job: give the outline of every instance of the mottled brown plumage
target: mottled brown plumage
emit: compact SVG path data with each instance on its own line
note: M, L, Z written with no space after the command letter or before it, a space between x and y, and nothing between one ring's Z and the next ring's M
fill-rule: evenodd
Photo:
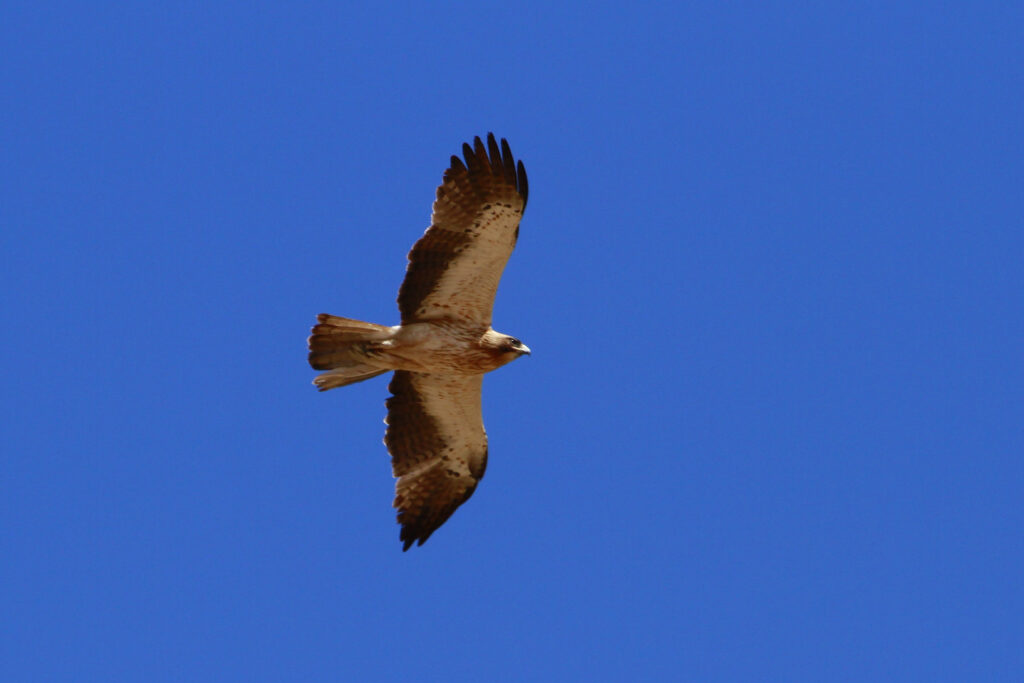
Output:
M523 164L514 162L508 143L503 139L499 150L493 135L489 135L487 149L478 137L473 148L467 144L463 146L466 164L454 155L436 194L431 226L411 250L406 277L399 292L398 301L403 323L452 317L489 327L494 298L501 275L518 238L518 225L527 201L528 185Z
M400 538L406 550L413 542L423 543L474 491L486 468L487 440L482 426L481 403L482 375L440 375L397 371L388 387L393 395L386 402L388 410L385 444L392 455L392 474L398 479L393 506L398 509L398 522L402 524Z
M486 468L488 446L481 413L482 375L530 351L517 339L491 330L492 307L500 277L518 238L519 224L529 192L524 165L514 160L507 142L488 135L486 147L479 137L463 147L465 162L454 155L434 201L431 225L410 252L408 269L398 295L401 325L388 327L321 313L309 339L309 363L317 370L326 370L313 381L321 391L361 381L392 370L385 440L397 480L395 501L404 551L414 543L422 544L473 493Z

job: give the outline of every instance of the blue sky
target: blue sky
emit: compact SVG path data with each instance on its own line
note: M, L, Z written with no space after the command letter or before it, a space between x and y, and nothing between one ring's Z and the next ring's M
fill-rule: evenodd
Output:
M389 4L185 3L6 5L0 12L3 53L0 201L3 337L0 668L4 681L71 680L1020 680L1024 675L1024 462L1024 132L1024 10L1012 3ZM507 138L530 172L531 201L495 306L495 327L523 339L535 352L484 380L484 413L492 447L488 473L474 496L425 546L401 553L383 432L385 378L318 395L306 362L305 336L320 311L391 324L407 251L426 227L435 186L460 143L490 131Z

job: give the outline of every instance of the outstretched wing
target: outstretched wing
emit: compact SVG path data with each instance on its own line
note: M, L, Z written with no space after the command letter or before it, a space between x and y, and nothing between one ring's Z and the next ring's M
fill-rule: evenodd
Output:
M486 147L478 136L473 147L463 144L465 163L454 155L436 194L431 225L410 252L407 273L399 292L398 301L403 323L442 318L456 318L486 327L490 325L494 298L501 275L517 240L519 223L527 202L528 190L527 177L522 162L515 162L506 139L502 139L500 149L493 134L488 134Z
M393 474L397 479L394 506L398 510L397 519L402 526L400 537L405 551L416 541L421 546L474 491L486 468L487 441L481 414L481 396L482 376L441 375L396 371L389 387L392 395L386 402L388 412L385 442L392 457Z

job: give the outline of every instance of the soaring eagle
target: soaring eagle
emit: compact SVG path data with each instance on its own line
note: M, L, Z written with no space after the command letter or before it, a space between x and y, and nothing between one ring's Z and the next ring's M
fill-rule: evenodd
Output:
M310 365L324 372L313 380L320 391L348 385L394 370L387 406L385 443L391 456L393 476L397 478L394 503L404 552L414 543L421 545L472 495L486 468L488 449L481 408L482 375L531 352L520 340L491 329L493 303L500 278L515 245L529 190L522 160L516 163L505 138L499 145L489 133L486 146L477 136L472 147L463 144L464 162L454 155L437 191L430 226L409 252L406 276L397 295L402 324L390 327L320 313L308 341Z

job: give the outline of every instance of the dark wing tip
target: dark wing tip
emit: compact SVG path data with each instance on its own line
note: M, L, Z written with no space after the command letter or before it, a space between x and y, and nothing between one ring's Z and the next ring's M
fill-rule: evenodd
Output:
M463 155L467 169L474 169L476 166L476 159L472 147L467 143L463 143L462 149ZM478 137L476 141L480 141Z
M505 138L501 138L501 154L500 159L506 182L516 184L516 168L515 161L512 155L509 144Z
M508 141L504 138L497 139L492 131L486 134L486 144L479 136L475 136L472 143L462 143L462 157L451 155L449 168L444 173L442 185L438 186L437 196L441 197L446 185L450 183L468 182L473 189L468 192L469 196L484 197L495 191L504 191L510 188L522 197L524 211L528 198L528 186L526 172L523 162L514 158Z
M409 548L413 546L417 539L418 535L412 531L411 526L402 525L400 532L400 540L403 545L402 552L406 552Z
M434 532L438 528L447 520L447 516L439 524L433 525L428 525L412 523L402 523L402 527L400 533L400 540L403 544L402 552L405 552L414 545L422 546Z
M504 165L501 151L498 146L493 133L488 133L487 140L487 146L490 164L493 170L499 171L503 171Z
M488 168L491 166L490 161L488 158L487 150L483 142L479 136L474 137L474 152L476 159L483 168Z
M478 481L484 475L481 468L479 475L471 485L457 497L437 502L437 507L415 510L406 509L400 507L397 516L397 522L401 525L400 540L403 544L403 552L407 551L413 544L421 546L442 526L448 521L456 510L471 497L477 486Z
M506 138L501 138L499 143L493 132L488 132L486 147L479 136L474 137L473 148L467 143L463 143L463 153L467 162L467 167L474 168L477 161L484 169L489 166L492 174L502 179L509 184L515 186L516 190L522 197L524 211L528 198L528 183L524 163L520 160L516 161Z
M517 167L518 182L517 183L518 190L523 199L523 209L525 212L526 205L528 201L528 183L527 176L523 162L519 159Z

